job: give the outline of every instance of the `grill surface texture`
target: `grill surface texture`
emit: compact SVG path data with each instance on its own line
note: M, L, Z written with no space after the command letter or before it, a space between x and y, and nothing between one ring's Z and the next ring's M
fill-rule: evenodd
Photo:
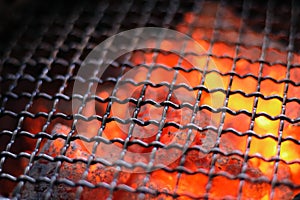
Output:
M11 198L28 199L44 198L49 199L86 199L93 198L114 199L259 199L266 195L266 199L292 199L300 190L300 181L296 179L300 172L300 158L285 156L289 145L295 155L300 155L300 30L300 6L298 1L205 1L156 0L150 1L57 1L41 2L32 0L20 1L16 0L11 2L3 1L0 5L0 195ZM185 33L200 43L206 51L199 57L215 61L217 70L201 69L194 66L187 67L180 62L167 66L174 55L156 50L138 50L112 61L102 77L86 80L77 75L80 66L88 54L101 42L117 33L139 27L162 27ZM122 157L114 163L85 149L83 143L95 144L120 145L125 156L127 151L154 151L167 145L159 139L145 140L114 137L106 138L101 135L91 138L76 134L75 124L83 124L90 130L95 120L100 124L101 130L114 132L113 126L117 124L126 127L135 126L140 131L149 126L165 137L167 130L202 135L194 139L201 141L206 136L216 137L216 144L205 157L197 158L192 157L204 153L199 144L185 145L181 137L174 146L182 155L174 164L161 166L157 173L149 169L155 168L154 162L140 162ZM202 104L193 113L193 105L181 105L173 96L174 82L173 74L179 74L187 78L215 74L224 81L224 88L209 89L200 84L202 79L194 79L195 83L181 88L196 95L196 101L201 104L204 95L219 94L224 98L221 107ZM127 99L120 99L113 95L118 89L116 85L122 76L139 65L148 72L154 64L154 77L161 73L170 74L170 80L159 84L155 78L126 80L128 84L138 88L145 87ZM72 99L84 107L88 104L84 94L73 94L74 81L80 81L84 84L97 84L96 114L83 113L76 114L72 113ZM145 123L142 106L159 108L168 110L161 119ZM115 104L131 106L132 118L113 117L112 108ZM199 125L196 111L219 116L218 123ZM196 118L190 123L168 121L170 110ZM232 184L236 192L219 191L223 184ZM254 151L273 146L273 155ZM134 171L139 168L148 171L138 174L122 171L122 167ZM205 180L201 193L194 188L198 180ZM154 91L163 88L162 97L155 97L150 92L152 87ZM242 100L240 104L232 104L234 98ZM131 137L136 133L132 130L127 133ZM163 180L172 179L170 186ZM194 54L188 51L182 57ZM266 172L265 166L272 167ZM184 182L185 177L191 186ZM185 164L194 161L193 165Z

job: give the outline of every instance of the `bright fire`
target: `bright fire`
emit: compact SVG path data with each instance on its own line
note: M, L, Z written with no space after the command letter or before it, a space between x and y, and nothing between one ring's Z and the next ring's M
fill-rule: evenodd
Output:
M229 131L222 133L220 148L224 153L239 152L243 156L247 150L249 155L246 168L243 169L244 158L237 155L226 156L218 155L215 160L213 174L219 174L209 179L208 174L211 168L212 154L204 156L199 156L199 151L191 150L186 153L183 165L186 170L194 172L198 170L202 172L190 174L157 170L149 174L141 173L119 174L118 184L125 184L135 189L142 186L159 191L158 196L146 194L146 199L173 199L170 195L177 194L181 196L177 199L189 199L189 195L199 197L208 193L209 199L236 198L241 189L243 198L256 199L270 199L271 191L271 182L274 177L274 170L277 169L276 178L278 182L289 182L295 185L300 185L300 163L291 163L300 159L300 146L289 140L281 140L279 156L278 152L278 141L272 138L277 137L284 139L290 137L300 140L300 125L285 122L282 132L280 128L280 119L272 120L261 113L266 113L274 118L282 113L282 102L276 98L265 99L258 96L256 108L256 116L252 125L251 118L246 113L253 113L255 96L246 97L238 92L230 95L227 107L233 111L245 111L235 115L226 112L223 129L233 129L243 136L237 135ZM256 76L259 74L260 63L250 63L243 58L234 63L230 59L222 58L213 58L216 65L222 73L230 72L235 64L235 72L240 75L252 74ZM234 75L231 85L231 91L241 91L247 95L257 91L257 80L250 76L240 78ZM93 183L105 182L109 184L113 179L112 174L115 170L102 169L100 165L92 165L86 178ZM284 83L275 83L268 79L260 82L260 93L266 96L277 95L284 99ZM106 125L105 132L109 139L116 138L126 139L127 135L124 129L129 129L113 121ZM286 68L279 65L268 66L264 64L262 76L268 76L278 80L286 79ZM284 185L279 185L274 188L274 199L289 199L299 192ZM176 54L159 54L154 62L171 68L177 64L180 59ZM159 118L156 113L162 113L161 109L145 105L137 117L144 121ZM136 52L132 57L132 62L136 65L153 63L153 53L146 53ZM197 86L203 77L198 71L187 72L179 71L180 75L186 79L192 87ZM162 102L166 97L167 88L151 88L152 92L146 93L145 98ZM225 54L234 55L235 48L227 46L223 43L214 43L213 53L217 55ZM167 77L172 80L171 72L158 68L151 77L150 81L159 83ZM173 138L173 134L179 130L174 127L170 126L162 130L160 142L167 144ZM299 116L299 104L291 102L285 105L287 117L295 119ZM139 199L140 194L119 190L114 193L115 199ZM166 121L175 121L190 113L178 112L173 108L169 108ZM196 28L191 36L196 40L207 50L209 49L209 42L198 39L207 33ZM226 178L241 175L242 171L251 179L264 178L270 182L258 182L244 181L242 185L240 180ZM179 32L188 33L187 26L196 18L191 14L186 14L184 23L177 26ZM208 131L204 134L194 131L194 140L189 147L201 145L206 134L213 134ZM214 107L210 101L210 94L203 91L199 105L207 105ZM291 85L288 89L288 98L295 97L299 98L300 88ZM146 148L136 144L130 146L128 150L134 152L147 152L154 148ZM138 127L138 132L142 134L152 134L156 126ZM57 155L62 147L61 142L53 142L54 149L47 150L53 155ZM86 157L80 151L86 151L78 145L77 150L73 152L72 157ZM101 98L106 98L111 94L105 88L97 93ZM145 80L145 75L143 70L133 79L137 82ZM221 77L224 85L224 89L228 88L230 75ZM169 168L174 169L180 165L180 158L168 165ZM98 193L97 199L104 199L110 194L106 191ZM190 64L184 60L181 64L184 69L191 69ZM148 143L155 141L155 135L141 141ZM248 147L250 128L256 136L252 136L249 149ZM87 199L92 196L83 191L82 198ZM78 174L82 174L85 168L77 167ZM106 104L100 104L98 109L106 110ZM277 162L267 160L279 158L284 161ZM67 170L71 167L66 164L60 170ZM125 97L127 91L121 91L119 95ZM221 98L225 97L223 92L216 92ZM203 114L208 116L210 112L204 109ZM97 170L101 173L90 178ZM176 97L171 97L171 101L176 101ZM295 73L290 76L300 77ZM68 157L72 152L67 152ZM294 55L294 59L300 59ZM129 102L126 106L132 106ZM220 124L217 120L214 124ZM272 137L264 137L270 134ZM103 176L109 177L104 180ZM212 185L207 186L208 182ZM199 124L203 126L208 124Z

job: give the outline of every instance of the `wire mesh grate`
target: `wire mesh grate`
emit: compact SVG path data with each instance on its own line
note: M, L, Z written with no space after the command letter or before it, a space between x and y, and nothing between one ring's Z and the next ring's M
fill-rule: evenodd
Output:
M6 46L1 49L0 72L1 95L0 122L0 184L4 186L0 191L0 195L19 198L59 198L150 199L249 198L290 199L299 192L300 184L298 180L300 161L297 157L300 153L299 146L299 89L299 43L298 30L299 6L296 1L287 2L271 1L267 3L252 1L235 2L225 0L221 1L137 1L86 3L75 2L66 9L67 2L59 3L55 1L46 6L37 4L32 8L35 12L25 13L31 0L20 15L24 15L18 26ZM205 68L185 67L181 58L172 63L173 55L159 50L142 50L131 52L112 62L103 77L86 79L77 75L78 69L89 52L105 39L121 31L143 26L154 26L174 29L187 34L200 43L207 51L199 56L183 47L179 57L205 58ZM201 136L209 133L217 135L216 144L204 158L194 158L205 151L200 145L176 144L167 145L162 140L166 130L174 130L192 134L196 132ZM123 83L140 90L132 97L123 99L116 97L120 89L115 86L125 74L138 66L146 72L145 79L125 79ZM182 154L176 162L152 172L156 167L154 158L160 148L178 149ZM121 146L122 150L117 161L113 162L96 154L100 144ZM73 94L72 90L75 80L94 87L97 83L99 91L96 96ZM85 124L91 127L94 122L100 122L100 128L93 138L76 134L75 124ZM197 94L194 104L179 104L172 96L177 89ZM127 151L140 149L151 152L149 162L126 160ZM139 117L147 105L162 109L161 120L144 120ZM197 112L204 112L221 117L217 124L202 126L197 123ZM135 130L142 130L148 126L158 130L156 138L150 141L134 138ZM185 124L168 120L170 110L175 112L189 109L190 121ZM121 127L128 126L126 137L105 138L102 134L116 124ZM112 115L112 109L115 104L133 106L131 115L128 119ZM214 76L222 77L225 87L209 89L204 85L205 77ZM213 94L225 97L219 108L202 102L205 96ZM193 84L176 84L179 75L192 79L196 76L202 77ZM97 114L84 114L87 105L95 98ZM154 77L159 72L170 75L170 81L156 83ZM162 100L151 98L150 91L162 89L164 94ZM74 98L81 106L78 113L73 115L71 102ZM145 169L145 174L125 173L124 168L132 170ZM88 151L80 144L85 142L93 146L92 151ZM209 63L213 61L217 64L218 69L209 69ZM224 184L232 184L232 189L223 190ZM276 7L282 7L282 13L277 14ZM163 35L158 45L168 37ZM263 150L269 145L270 151ZM52 9L44 13L48 6Z

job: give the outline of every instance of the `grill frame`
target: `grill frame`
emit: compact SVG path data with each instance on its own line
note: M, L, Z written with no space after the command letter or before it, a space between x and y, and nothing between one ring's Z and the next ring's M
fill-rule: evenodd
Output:
M7 158L25 158L30 160L21 176L17 176L1 171L0 178L19 183L13 193L13 197L21 197L21 191L25 183L46 182L50 183L50 188L47 192L46 198L50 198L54 187L59 181L56 174L51 179L43 178L36 180L28 175L34 162L42 158L51 159L47 156L42 154L38 151L46 137L51 140L62 138L66 140L66 144L62 152L62 157L57 159L56 172L58 172L62 161L69 161L64 155L70 142L80 137L72 136L72 132L66 136L62 135L54 136L49 133L48 127L57 117L67 121L77 119L69 113L57 112L57 106L62 101L70 102L70 92L67 92L66 84L77 79L73 75L85 56L99 41L129 27L121 27L126 20L129 12L137 13L134 2L123 2L127 11L116 9L116 26L98 31L106 23L99 24L101 20L105 21L105 16L110 14L105 11L112 12L114 3L101 2L96 9L93 9L94 17L89 18L88 24L83 32L80 25L86 23L81 18L82 14L78 9L85 10L80 3L76 3L71 9L72 13L67 21L61 19L61 15L54 12L53 21L49 20L49 16L45 16L45 21L41 20L44 29L37 31L39 36L29 45L29 49L23 51L24 55L18 58L23 52L14 54L13 50L20 48L24 34L30 30L30 21L21 26L10 46L3 51L1 66L11 65L17 67L17 70L13 69L11 74L7 66L1 77L0 82L6 83L12 81L7 87L1 90L1 110L0 115L3 121L4 116L18 119L17 125L12 131L8 129L1 130L1 134L11 137L5 146L5 150L1 152L0 168L2 171L4 163ZM286 104L290 102L300 103L298 98L288 98L288 87L292 85L298 88L300 84L291 79L291 70L299 68L299 64L292 61L293 55L297 50L294 45L297 38L296 26L298 22L296 17L299 13L295 1L291 7L290 34L288 40L287 62L277 61L266 61L267 51L271 43L270 36L275 34L271 31L274 12L277 2L271 1L266 6L266 17L260 56L257 60L237 56L243 42L242 34L247 25L243 21L249 18L249 6L246 0L242 6L241 24L238 28L238 40L235 44L235 56L221 55L214 55L214 44L219 42L219 35L223 28L224 7L229 6L225 0L218 4L211 35L208 41L210 46L207 53L209 57L221 59L232 59L233 65L231 71L226 73L218 72L223 76L230 76L229 86L226 90L222 91L226 96L224 107L213 111L222 113L221 124L216 130L219 136L227 132L233 133L240 136L244 135L248 136L247 148L250 148L251 137L262 138L267 137L278 141L277 157L267 161L275 161L274 171L276 175L280 160L279 155L281 143L288 140L300 145L299 141L294 138L282 138L282 133L286 122L294 124L300 123L300 118L291 119L285 115ZM251 77L258 81L256 92L248 94L242 91L236 92L246 97L254 97L254 109L252 113L245 111L236 112L227 108L230 95L235 93L230 90L234 77L244 78ZM271 135L259 136L253 131L254 121L260 115L272 120L280 120L279 138ZM244 133L231 129L223 129L226 113L237 115L242 113L251 117L251 123L248 131ZM273 116L266 114L257 114L256 111L259 97L266 100L277 99L284 105L279 116ZM260 83L267 79L277 84L284 83L284 96L272 95L267 97L260 93ZM11 149L19 134L27 138L36 139L34 150L29 153L24 151L13 153ZM259 63L258 75L250 74L240 75L235 72L235 64L239 59L244 59L252 63ZM23 130L21 123L27 118L39 118L37 117L47 118L42 129L37 135ZM263 77L263 70L265 65L272 66L277 64L287 67L286 79L282 80L277 80L271 77ZM174 28L176 23L172 21L182 2L168 2L170 6L162 22L155 21L154 25ZM139 27L152 25L151 16L160 1L156 3L148 2L143 6L146 14L134 25ZM35 103L35 98L42 98L52 102L49 112L31 113L30 109ZM111 199L115 189L126 190L130 192L137 192L153 194L153 190L147 188L133 189L123 186L113 186L118 182L115 178L110 187L99 184L103 187L108 187ZM58 30L59 36L54 43L49 36L50 43L54 44L52 48L43 41L52 30L50 25L59 21L65 26ZM6 108L6 104L13 99L18 99L27 97L29 101L24 108L15 112ZM44 84L55 81L62 82L58 88L59 92L54 95L41 92ZM212 165L208 174L209 182L216 174L214 173L217 154L227 154L216 148L212 150L214 155ZM67 74L59 74L52 77L48 76L54 64L66 67ZM36 88L31 92L25 92L20 88L21 80L34 84ZM203 7L207 1L191 4L193 8L192 12L201 16ZM244 162L242 174L237 178L241 179L239 193L241 195L244 180L252 180L244 174L248 163ZM81 182L76 184L78 198L83 187L92 187L89 183ZM212 185L208 182L205 196L198 197L186 195L191 198L209 198L209 192ZM242 157L247 161L254 156L248 155L249 149L246 149L246 154L232 153L233 154ZM272 180L257 180L269 182L273 189L278 185L275 175ZM39 65L43 67L31 74L28 66L34 67ZM286 186L299 189L300 185L296 185L289 183L282 183ZM92 155L85 163L87 167L94 162ZM67 54L73 44L76 53ZM195 23L189 25L190 35L194 29ZM190 173L186 169L178 174L179 180L182 173ZM61 183L71 186L69 181L61 180ZM116 82L117 78L113 77L107 81ZM90 43L93 38L93 34L96 34L95 42ZM110 101L106 99L97 99L101 102ZM50 55L48 59L45 59L44 53ZM81 43L76 42L77 38L81 38ZM177 197L176 194L168 193L173 197ZM86 3L88 10L92 6ZM60 55L68 59L60 59ZM166 167L165 171L173 171ZM227 174L221 174L231 179ZM129 62L125 65L132 67ZM185 159L183 155L181 165ZM271 197L275 194L272 190ZM79 25L75 24L79 19ZM108 112L103 116L109 116ZM199 173L207 173L200 170ZM148 182L149 176L144 182ZM70 45L66 41L70 40ZM295 162L300 164L300 160Z

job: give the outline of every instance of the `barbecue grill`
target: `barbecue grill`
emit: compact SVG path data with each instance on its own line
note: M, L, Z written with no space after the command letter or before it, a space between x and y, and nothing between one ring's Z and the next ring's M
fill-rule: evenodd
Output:
M295 199L300 190L300 135L300 89L299 20L300 14L298 2L294 1L196 1L126 1L74 2L64 1L40 2L28 0L24 1L2 2L1 26L0 59L0 195L4 197L24 199L91 199ZM100 77L81 77L79 72L90 52L105 40L118 33L140 27L159 27L175 30L190 37L204 49L200 55L183 45L178 55L155 48L134 50L113 60L104 60L108 67ZM95 89L94 93L73 91L77 82ZM160 41L154 41L158 46L171 41L171 47L177 40L162 34ZM204 84L209 77L221 80L222 84L211 88ZM192 65L188 58L200 61L202 66ZM181 101L179 97L192 95L188 102ZM142 153L149 153L149 160L138 156ZM116 155L110 152L114 146L120 149ZM219 105L211 102L217 97L222 100ZM144 134L154 134L147 138L138 138ZM128 152L133 152L135 156L127 158ZM170 163L163 162L165 158L173 159ZM129 76L135 69L142 70ZM159 164L152 156L156 156ZM120 85L121 80L125 86Z

